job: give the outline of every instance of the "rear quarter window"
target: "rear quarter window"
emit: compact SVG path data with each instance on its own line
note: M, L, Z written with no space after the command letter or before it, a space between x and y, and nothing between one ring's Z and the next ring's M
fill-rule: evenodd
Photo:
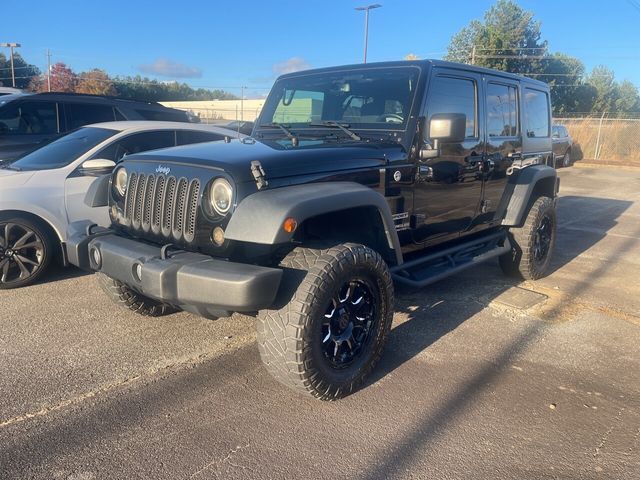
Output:
M65 103L64 105L67 123L67 130L72 130L87 125L97 123L115 121L115 115L113 107L109 105L85 103Z
M548 94L542 91L529 88L525 88L524 98L525 102L525 110L526 132L527 136L531 138L550 137L550 116Z

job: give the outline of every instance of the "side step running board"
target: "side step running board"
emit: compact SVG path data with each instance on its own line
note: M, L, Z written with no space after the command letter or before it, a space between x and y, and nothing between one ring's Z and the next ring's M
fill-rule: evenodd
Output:
M510 251L511 247L505 232L501 231L486 236L417 258L391 269L392 276L395 281L416 288L420 288L483 262L501 255Z

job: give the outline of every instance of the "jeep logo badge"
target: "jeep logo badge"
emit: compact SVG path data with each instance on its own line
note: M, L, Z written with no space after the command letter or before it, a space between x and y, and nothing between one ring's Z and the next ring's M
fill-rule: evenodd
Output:
M156 169L156 173L161 173L166 175L170 175L169 174L171 170L169 167L164 167L166 166L159 165Z

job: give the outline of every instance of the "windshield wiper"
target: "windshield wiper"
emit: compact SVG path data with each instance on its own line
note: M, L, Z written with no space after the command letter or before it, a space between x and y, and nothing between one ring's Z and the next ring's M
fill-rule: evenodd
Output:
M324 121L319 123L310 123L309 126L323 126L333 128L338 128L348 135L352 139L356 141L360 141L361 137L347 127L351 126L348 124L343 124L333 121Z
M261 127L267 127L278 128L284 132L287 137L291 140L293 146L298 146L298 137L292 133L289 127L282 124L275 122L271 123L267 123L258 125Z

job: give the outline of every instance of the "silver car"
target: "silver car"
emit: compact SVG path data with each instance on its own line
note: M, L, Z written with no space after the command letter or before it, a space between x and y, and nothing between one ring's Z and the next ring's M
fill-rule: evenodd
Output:
M175 122L141 121L127 121L96 124L80 128L0 168L0 289L17 288L33 283L45 272L53 259L58 258L65 264L64 245L68 223L83 219L90 219L100 225L109 225L108 208L89 208L84 201L87 190L96 177L108 173L126 155L143 151L203 142L227 140L231 132L215 126Z

